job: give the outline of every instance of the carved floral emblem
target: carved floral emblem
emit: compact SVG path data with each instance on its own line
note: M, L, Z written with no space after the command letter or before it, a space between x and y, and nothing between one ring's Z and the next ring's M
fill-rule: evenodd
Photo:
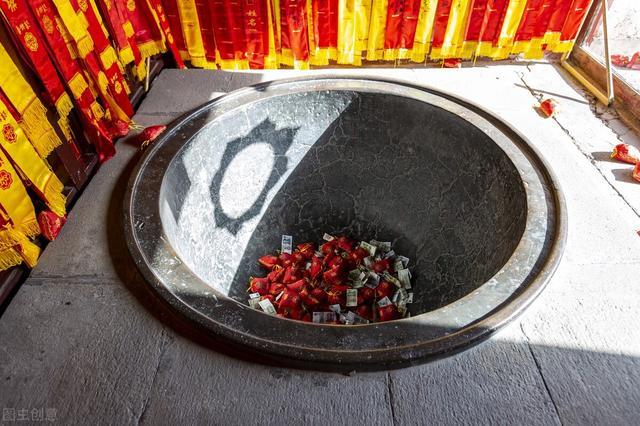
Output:
M117 80L114 84L114 87L117 94L119 94L121 93L123 88L122 87L121 83L118 81Z
M30 50L34 52L38 50L38 44L37 40L34 35L30 32L26 32L24 36L24 40L26 45Z
M0 170L0 189L5 190L9 188L12 184L13 180L11 175L8 171L4 170Z
M85 12L87 11L88 7L87 1L85 0L78 0L78 4L82 11Z
M135 0L128 0L127 3L127 7L129 11L135 11L136 7Z
M48 34L52 34L54 30L54 25L52 21L49 16L46 15L42 17L42 23L45 30Z
M16 134L14 129L12 125L8 123L3 126L2 131L4 139L8 142L11 143L15 142L16 138Z

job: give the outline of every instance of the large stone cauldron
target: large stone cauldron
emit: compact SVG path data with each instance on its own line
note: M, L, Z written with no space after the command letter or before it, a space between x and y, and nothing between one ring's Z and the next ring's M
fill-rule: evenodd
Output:
M131 180L125 208L127 238L132 255L149 284L177 310L217 336L261 356L300 366L338 370L391 368L449 354L482 340L526 307L541 290L559 262L565 235L564 204L556 183L542 159L521 136L493 116L468 103L437 91L393 82L354 78L317 78L266 83L233 92L196 109L174 122L145 154ZM251 275L262 276L255 259L278 248L282 233L294 236L294 242L318 241L325 232L393 242L395 251L411 258L414 293L410 319L352 327L311 324L270 316L246 306L248 280Z

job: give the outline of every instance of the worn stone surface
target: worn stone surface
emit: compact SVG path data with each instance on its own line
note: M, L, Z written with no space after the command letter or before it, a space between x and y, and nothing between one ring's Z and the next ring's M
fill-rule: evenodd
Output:
M68 423L122 424L159 423L291 424L300 422L347 424L503 423L632 424L639 421L640 346L637 323L640 312L636 278L640 273L640 220L636 213L638 185L612 178L608 168L626 168L591 153L606 151L615 141L607 136L608 145L598 145L606 134L609 110L598 107L559 70L547 64L511 65L457 69L367 70L382 75L398 72L419 84L437 86L470 99L497 113L525 134L544 155L564 186L570 226L565 255L557 273L541 296L521 318L489 342L449 359L405 370L352 377L269 367L238 360L211 349L157 304L135 272L124 273L131 265L124 247L108 234L121 232L110 224L111 199L117 199L131 166L132 151L120 143L118 156L104 165L76 205L59 241L49 246L29 281L22 287L0 321L0 406L12 408L57 407L59 420ZM157 113L180 110L174 104L203 95L207 77L191 77L192 70L162 74L150 93L179 83L173 79L201 78L201 86L186 84L171 96L148 97L143 106L150 115L136 117L150 124ZM565 93L557 120L542 120L533 109L540 90ZM237 84L296 73L232 74ZM636 144L635 138L616 122L614 131ZM563 109L570 108L571 120L563 118Z

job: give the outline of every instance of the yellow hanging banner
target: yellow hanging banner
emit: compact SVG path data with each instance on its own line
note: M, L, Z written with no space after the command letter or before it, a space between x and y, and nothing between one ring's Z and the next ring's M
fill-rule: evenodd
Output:
M42 158L46 158L56 147L60 146L62 142L51 125L47 118L47 110L36 95L30 85L22 75L4 47L0 44L0 86L11 104L20 115L21 125L34 147Z
M510 0L508 7L506 11L504 20L498 40L496 45L489 56L495 60L504 59L508 58L514 42L515 35L526 7L527 0Z
M420 63L425 61L431 47L431 42L433 27L433 23L438 2L438 0L422 0L420 7L419 15L414 40L414 45L412 50L411 59L414 62Z
M63 185L45 162L38 155L19 126L3 103L0 103L0 128L2 133L0 137L0 146L11 160L21 175L32 184L33 188L53 212L60 216L66 216L66 197L62 194Z

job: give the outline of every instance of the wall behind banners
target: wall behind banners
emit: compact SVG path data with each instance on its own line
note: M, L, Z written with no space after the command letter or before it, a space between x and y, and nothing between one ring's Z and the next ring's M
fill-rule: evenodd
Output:
M300 69L333 64L363 65L363 61L393 61L401 59L419 63L429 60L484 57L496 60L505 59L514 54L522 54L529 59L542 58L545 52L569 52L593 0L210 0L163 0L172 32L182 36L175 38L181 57L195 67L233 69L266 69L284 66Z

